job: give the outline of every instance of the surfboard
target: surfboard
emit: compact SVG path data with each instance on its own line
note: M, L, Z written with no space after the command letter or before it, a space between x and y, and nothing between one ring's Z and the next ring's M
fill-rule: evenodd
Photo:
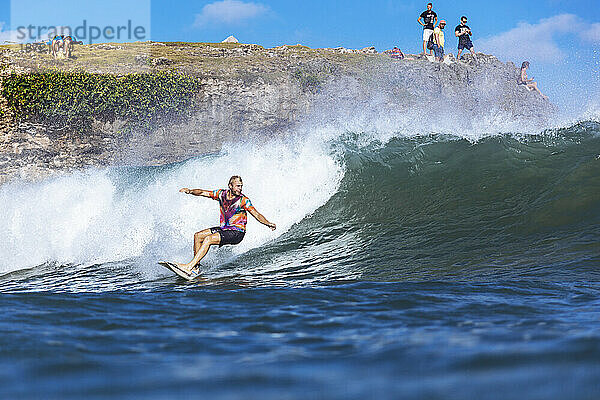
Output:
M183 278L190 281L201 278L201 275L192 275L185 271L179 268L176 263L171 262L161 261L157 263L166 268Z

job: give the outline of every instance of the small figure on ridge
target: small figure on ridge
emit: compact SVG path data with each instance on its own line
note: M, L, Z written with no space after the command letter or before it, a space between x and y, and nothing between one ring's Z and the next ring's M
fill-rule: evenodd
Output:
M394 47L391 52L391 53L390 57L394 59L400 60L404 59L404 55L401 50L397 47Z
M517 83L519 85L525 85L529 91L534 90L538 92L543 98L547 100L548 98L546 95L542 94L533 78L528 78L526 72L530 65L528 61L524 61L521 68L519 78L518 76Z
M434 40L433 48L435 56L437 61L442 62L444 57L444 46L445 42L443 29L445 28L446 22L445 20L440 20L439 24L434 30L433 36Z
M427 43L433 33L434 28L437 23L437 15L432 9L432 3L427 3L427 10L420 14L419 19L418 17L417 22L423 26L423 54L426 54L427 48ZM421 22L421 18L423 18L423 22ZM430 48L430 55L432 52Z
M455 31L455 36L459 38L457 60L460 59L462 51L465 48L470 51L476 62L477 60L475 53L473 49L473 45L470 37L472 34L471 30L467 24L467 17L462 15L461 19L460 24L456 26Z

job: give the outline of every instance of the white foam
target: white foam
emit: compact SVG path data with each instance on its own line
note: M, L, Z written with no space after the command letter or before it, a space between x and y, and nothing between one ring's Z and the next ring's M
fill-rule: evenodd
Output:
M586 120L591 121L600 122L600 103L598 100L594 99L588 103L580 119L585 121Z
M139 169L136 173L113 169L94 169L53 178L37 183L14 182L0 186L0 206L4 212L0 215L0 273L36 266L51 261L80 264L101 263L136 258L153 264L159 259L187 261L192 257L193 232L220 224L218 203L213 200L179 193L181 187L211 189L226 188L230 175L241 175L244 180L244 192L262 214L279 227L273 232L249 216L248 233L241 244L231 248L234 255L259 246L277 237L322 205L336 192L344 172L343 167L322 141L307 138L295 141L229 145L221 154L192 160L164 170ZM219 255L232 253L212 251L207 262L218 260Z
M365 135L365 141L377 140L385 143L392 138L411 138L427 136L446 136L476 142L486 138L508 134L537 135L545 129L555 125L557 119L564 120L549 104L547 110L536 111L532 104L515 105L510 102L514 99L507 98L506 87L497 83L497 75L480 72L469 88L468 92L453 92L452 87L441 89L439 93L428 98L413 96L402 90L402 79L398 80L398 72L393 70L382 70L373 72L378 78L371 81L373 88L368 92L355 80L348 78L329 83L320 93L310 115L306 117L307 131L318 129L334 136L347 131ZM424 94L433 91L424 82ZM539 107L546 108L541 103Z

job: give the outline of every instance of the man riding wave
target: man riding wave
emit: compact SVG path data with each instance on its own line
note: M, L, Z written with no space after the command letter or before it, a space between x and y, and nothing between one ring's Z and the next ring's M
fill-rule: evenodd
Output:
M220 189L212 191L200 189L181 188L179 192L210 198L219 201L220 207L220 226L206 229L195 233L194 238L194 258L188 264L175 264L181 269L189 273L193 276L197 276L199 272L197 265L201 259L205 256L212 245L235 245L240 243L245 236L248 212L257 220L264 225L268 226L272 230L276 230L276 224L270 222L261 214L256 209L252 204L249 198L242 193L243 182L241 176L232 176L229 181L228 190Z

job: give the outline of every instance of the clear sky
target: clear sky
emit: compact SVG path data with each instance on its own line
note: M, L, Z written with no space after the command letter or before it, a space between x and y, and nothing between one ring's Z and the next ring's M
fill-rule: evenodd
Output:
M50 2L38 0L0 0L0 43L21 26L33 25L80 26L85 19L88 26L86 31L90 37L89 26L96 26L101 30L108 26L123 25L121 41L136 40L125 28L127 20L133 21L133 26L143 27L138 38L167 41L220 42L231 34L244 43L255 43L267 47L298 43L312 47L339 47L358 48L374 46L380 51L396 46L408 53L420 52L422 29L415 20L426 7L426 1L360 0L333 1L323 0L286 1L260 0L152 0L112 0L96 1L54 0ZM446 37L446 53L456 53L457 40L452 33L461 15L467 15L472 32L475 50L493 54L502 60L519 64L524 60L531 61L529 75L535 77L543 91L547 92L553 101L564 107L582 107L600 93L600 0L544 0L522 1L511 0L495 1L454 0L450 1L435 1L433 8L441 19L447 20ZM115 41L99 35L98 41Z

